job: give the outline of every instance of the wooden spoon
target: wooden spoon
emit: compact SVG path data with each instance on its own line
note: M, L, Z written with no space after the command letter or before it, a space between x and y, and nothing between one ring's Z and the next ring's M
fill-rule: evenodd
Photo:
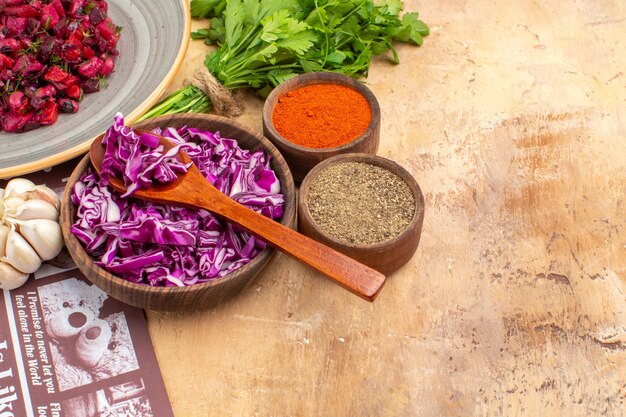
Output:
M380 291L385 281L385 275L333 249L303 235L236 202L213 186L193 163L187 173L180 175L171 183L155 185L136 191L133 197L158 203L175 205L207 210L225 219L246 229L272 246L321 272L340 285L368 301L373 301ZM106 148L102 143L103 134L93 142L90 149L90 160L95 170L100 174ZM124 183L120 178L110 177L109 186L121 192L127 191ZM166 151L174 146L170 141L159 135L160 143ZM187 154L182 151L177 154L178 159L184 163L192 162ZM145 131L135 130L139 134Z

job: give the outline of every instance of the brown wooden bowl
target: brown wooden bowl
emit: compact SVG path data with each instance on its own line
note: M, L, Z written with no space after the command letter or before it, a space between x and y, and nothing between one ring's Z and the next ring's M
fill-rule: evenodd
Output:
M76 237L69 231L76 218L76 210L70 199L72 189L80 176L90 164L88 154L80 162L73 172L68 182L63 196L61 210L61 224L64 238L70 254L81 271L87 278L108 294L130 305L152 310L172 310L197 309L211 307L236 295L250 285L275 254L275 248L267 247L249 263L225 276L214 280L185 287L157 287L129 282L112 274L97 266ZM295 186L289 168L281 154L266 138L236 122L219 116L183 114L152 118L132 126L136 128L149 130L158 127L182 127L186 125L195 128L220 132L222 137L236 139L242 148L254 151L263 148L272 158L271 167L276 173L281 184L281 190L284 195L284 213L280 223L291 228L295 227L296 209L296 199Z
M300 232L357 260L386 275L398 269L411 259L419 244L424 216L424 197L418 184L411 174L395 162L379 156L359 153L340 155L327 159L312 169L301 184L299 192L298 210L299 228ZM384 242L365 245L356 245L343 242L332 236L318 226L312 218L309 209L309 202L310 186L318 175L326 169L336 164L347 162L362 162L381 167L397 175L405 181L415 197L416 205L414 216L406 229L397 236Z
M283 155L290 167L295 181L299 184L310 170L316 165L324 160L336 155L348 153L363 153L374 154L378 151L380 132L380 106L372 91L360 82L349 76L330 72L314 72L297 76L282 83L275 88L265 101L263 111L263 131L265 136L270 139ZM280 135L273 125L273 113L279 98L291 91L311 84L335 84L351 88L355 90L365 97L370 106L372 114L372 119L366 131L353 141L341 146L332 148L310 148L301 146L289 141Z

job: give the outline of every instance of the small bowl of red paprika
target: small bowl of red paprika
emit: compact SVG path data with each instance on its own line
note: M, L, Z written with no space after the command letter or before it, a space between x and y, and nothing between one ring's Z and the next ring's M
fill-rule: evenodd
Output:
M328 72L313 72L294 77L278 85L266 99L263 111L263 126L264 134L279 150L289 165L296 183L300 183L311 169L319 163L333 156L348 153L361 153L376 154L379 145L380 129L380 108L377 100L372 91L363 84L350 76Z

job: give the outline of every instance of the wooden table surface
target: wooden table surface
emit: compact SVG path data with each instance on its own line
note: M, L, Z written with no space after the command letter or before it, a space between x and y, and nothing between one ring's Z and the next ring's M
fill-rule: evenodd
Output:
M399 46L400 66L376 60L366 81L377 96L382 110L380 155L395 160L413 174L425 193L426 211L421 243L411 262L390 277L376 302L367 303L285 256L280 254L253 286L232 301L209 311L180 314L148 312L150 331L175 414L182 417L205 416L624 416L626 387L626 2L620 0L535 2L527 1L406 1L408 10L418 10L433 32L422 47ZM244 93L245 112L238 120L261 132L262 100ZM194 40L187 61L170 90L176 89L202 60L209 48Z

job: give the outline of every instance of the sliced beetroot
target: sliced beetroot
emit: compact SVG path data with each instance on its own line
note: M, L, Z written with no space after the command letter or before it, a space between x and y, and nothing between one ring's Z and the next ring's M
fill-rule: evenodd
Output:
M20 53L26 53L26 51L28 51L33 42L30 38L29 38L23 37L25 38L19 38L18 40ZM24 50L24 52L21 51Z
M38 122L42 126L54 124L58 118L59 109L57 103L51 99L46 102L41 110L34 116L34 120Z
M98 72L98 75L104 77L109 76L113 71L115 66L115 62L114 61L111 57L107 57L103 62L103 63Z
M83 82L82 87L84 93L94 93L100 91L101 87L101 81L95 78L91 78Z
M74 100L78 101L82 99L82 95L83 93L81 88L76 84L69 86L65 91L65 95L70 98Z
M21 132L25 132L29 131L34 130L40 127L41 125L34 117L30 117L26 123L24 125Z
M68 27L65 21L64 20L60 20L57 24L53 26L52 30L55 37L60 39L65 38L68 32Z
M15 73L19 73L23 76L30 75L41 71L46 67L29 54L22 55L16 60L12 70Z
M69 75L63 82L64 88L68 88L70 87L78 84L80 80L79 77L73 75Z
M27 23L28 19L21 17L8 16L6 22L6 36L12 36L19 35L23 34L26 30Z
M56 66L52 66L44 75L44 79L52 83L60 83L64 80L69 76L69 74L62 70L60 67Z
M30 34L36 34L39 30L41 25L38 19L36 18L28 18L27 21L26 31Z
M41 9L40 21L44 28L48 29L53 27L59 22L61 18L55 8L52 4L48 4Z
M31 96L31 106L37 110L41 108L43 103L56 96L57 90L53 85L49 84L39 88L34 91Z
M30 101L28 97L24 95L21 91L15 91L9 95L9 110L14 113L22 116L27 114L30 103Z
M98 35L106 40L114 39L116 36L117 28L110 18L108 18L96 25L96 30Z
M0 69L3 69L12 68L15 62L13 59L8 56L4 54L0 53Z
M86 78L91 78L95 77L98 73L103 64L103 60L97 57L93 57L78 67L78 73Z
M33 113L29 113L23 116L12 112L5 112L0 117L0 126L2 126L2 129L8 132L18 132L22 131L27 122L33 117Z
M74 17L76 16L83 11L84 1L85 0L71 0L65 3L69 3L69 6L66 6L68 15Z
M52 97L53 97L57 94L57 90L53 85L49 84L38 89L35 93L37 95Z
M53 37L47 36L43 36L41 39L41 43L39 49L37 53L37 57L41 62L45 62L49 60L52 56L59 53L59 40Z
M0 52L5 53L18 51L20 48L20 44L18 40L13 38L6 38L4 39L0 39Z
M61 19L65 17L65 11L62 4L61 0L51 0L50 3L54 8L58 15Z
M15 132L25 131L54 123L57 119L59 111L71 113L78 111L82 94L99 91L106 83L105 78L114 71L120 30L107 15L108 5L105 0L0 0L0 96L0 130Z
M21 5L22 4L26 2L23 0L0 0L0 6L4 7L9 6Z
M89 19L91 24L93 25L97 25L107 19L107 14L105 10L98 6L95 6L91 11L89 15Z
M105 14L108 13L108 5L107 1L101 0L97 0L95 1L96 7L97 7L103 10Z
M34 17L39 17L39 11L35 9L32 5L19 5L13 6L5 7L2 11L5 15L25 18Z
M76 63L80 62L82 55L82 48L80 43L73 43L67 42L61 46L61 58L65 61L71 63Z
M11 81L14 76L14 74L11 69L7 68L0 71L0 81L2 81L4 85L3 84L3 88L6 85L11 83Z
M39 10L43 7L42 1L40 0L30 0L29 3L34 9Z
M91 47L84 45L82 49L82 57L87 60L92 58L95 57L95 53Z
M79 108L79 105L77 101L70 99L66 98L62 98L58 100L58 102L59 110L64 113L74 113L78 112Z

